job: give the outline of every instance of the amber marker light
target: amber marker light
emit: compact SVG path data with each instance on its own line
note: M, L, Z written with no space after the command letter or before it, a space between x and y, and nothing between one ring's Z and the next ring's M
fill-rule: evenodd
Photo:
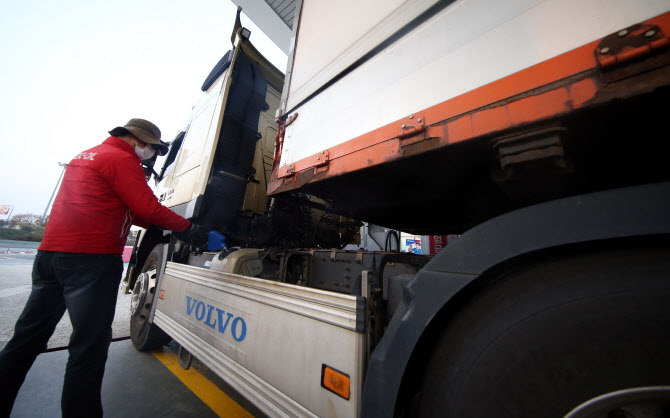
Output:
M322 367L322 377L321 386L346 399L349 400L350 394L350 377L347 375L323 364Z

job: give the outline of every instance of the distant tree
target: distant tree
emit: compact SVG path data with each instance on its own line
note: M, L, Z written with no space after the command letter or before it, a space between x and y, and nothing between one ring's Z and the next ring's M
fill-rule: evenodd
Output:
M43 239L45 228L29 224L21 224L17 223L9 228L0 228L0 239L5 240L28 241L40 242Z
M26 213L24 214L20 214L14 215L11 219L10 223L13 225L24 225L35 226L39 225L41 219L40 215Z

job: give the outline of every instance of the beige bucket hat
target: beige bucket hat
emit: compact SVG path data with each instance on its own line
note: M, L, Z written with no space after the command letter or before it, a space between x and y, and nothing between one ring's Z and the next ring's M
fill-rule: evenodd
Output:
M110 135L119 137L129 133L146 143L153 145L159 155L165 155L168 150L167 144L161 141L161 132L156 125L147 120L138 118L132 118L122 127L117 127L110 131L109 130Z

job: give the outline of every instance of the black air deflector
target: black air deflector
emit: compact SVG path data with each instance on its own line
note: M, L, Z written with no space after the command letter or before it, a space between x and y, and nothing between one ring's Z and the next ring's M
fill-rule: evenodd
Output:
M202 217L198 222L226 233L243 202L248 181L255 172L253 167L256 144L259 137L258 126L261 111L269 109L265 100L267 89L266 77L258 64L239 51L232 72L232 82L228 95L214 158L211 176L206 187Z

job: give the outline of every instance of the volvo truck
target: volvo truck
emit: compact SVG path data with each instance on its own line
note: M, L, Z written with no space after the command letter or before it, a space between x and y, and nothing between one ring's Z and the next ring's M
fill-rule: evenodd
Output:
M264 2L292 31L287 68L280 72L250 43L248 30L236 26L233 46L204 81L202 97L163 159L145 162L162 204L211 231L207 245L183 242L155 226L141 232L123 286L132 293L131 338L137 350L148 350L176 340L184 364L194 357L270 417L663 417L670 412L670 143L667 135L670 94L670 3L666 0L450 0L291 1ZM386 251L343 250L361 242L359 231L364 222L416 235L456 237L435 256Z

